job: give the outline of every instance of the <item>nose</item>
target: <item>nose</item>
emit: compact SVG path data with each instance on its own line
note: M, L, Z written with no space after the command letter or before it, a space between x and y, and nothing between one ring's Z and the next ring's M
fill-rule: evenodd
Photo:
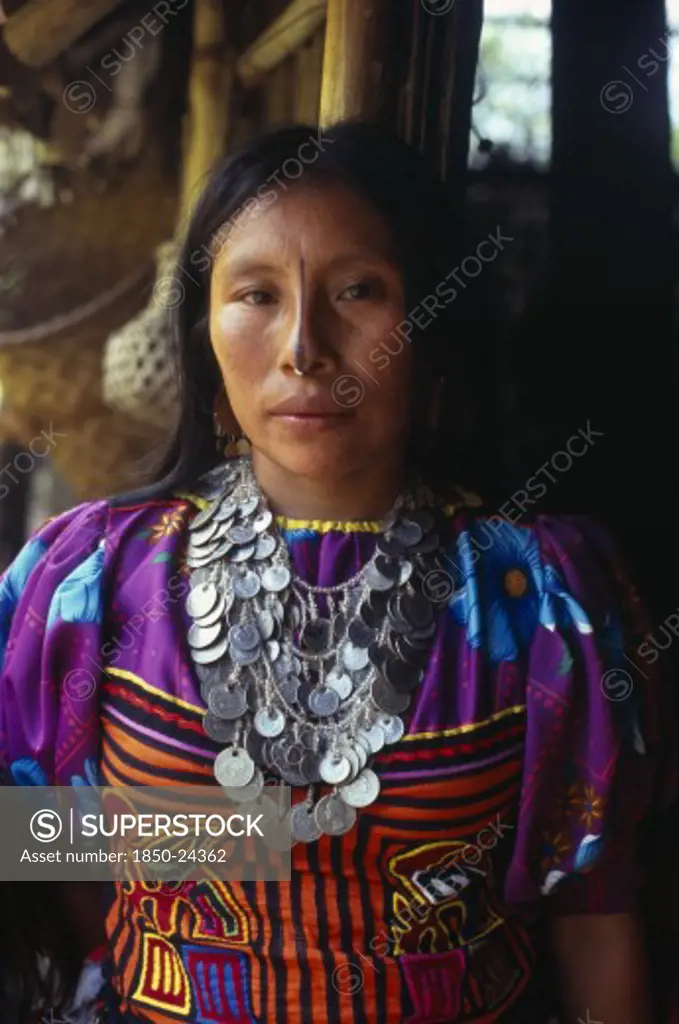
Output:
M328 320L329 311L324 313L322 295L314 293L307 269L303 260L299 264L298 284L289 334L283 353L283 370L299 376L319 376L337 368L337 357L332 344Z

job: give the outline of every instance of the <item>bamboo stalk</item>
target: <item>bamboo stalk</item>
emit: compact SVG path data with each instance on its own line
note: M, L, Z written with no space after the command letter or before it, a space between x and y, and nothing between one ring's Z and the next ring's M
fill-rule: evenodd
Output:
M295 120L300 123L311 124L316 124L318 120L323 62L324 32L320 29L310 41L300 48L295 58L296 68L295 97Z
M234 73L234 54L229 52L226 27L221 0L194 0L194 46L189 77L189 118L186 127L180 210L180 224L190 212L196 197L213 165L224 153L229 126L230 110Z
M326 0L293 0L277 19L275 19L237 61L237 73L245 85L252 85L268 71L296 52L299 48L324 22L326 11Z
M18 60L33 68L41 68L51 63L84 33L120 4L122 0L31 0L8 17L4 24L3 35L7 47Z
M379 117L385 102L385 86L384 79L389 41L388 24L388 0L328 0L325 46L320 107L320 126L327 126L341 119L355 117Z

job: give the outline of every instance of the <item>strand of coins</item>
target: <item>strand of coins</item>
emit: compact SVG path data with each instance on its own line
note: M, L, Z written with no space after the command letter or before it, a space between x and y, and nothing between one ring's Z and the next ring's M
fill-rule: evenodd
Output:
M307 791L306 798L294 806L276 833L276 848L346 833L356 822L357 810L376 801L381 786L370 761L384 746L397 743L405 731L402 717L423 677L436 629L436 606L425 596L424 577L438 566L438 510L429 492L403 495L381 525L373 555L352 579L333 587L311 586L294 573L288 551L246 456L229 462L201 479L201 487L209 502L191 521L187 561L191 571L191 588L186 605L192 620L188 641L206 705L205 730L223 748L215 759L215 776L231 797L245 801L260 796L268 775ZM318 786L332 787L317 799Z

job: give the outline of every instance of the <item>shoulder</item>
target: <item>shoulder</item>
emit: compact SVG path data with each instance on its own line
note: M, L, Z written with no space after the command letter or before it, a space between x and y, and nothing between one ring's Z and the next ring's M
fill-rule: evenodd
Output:
M34 531L4 573L0 581L0 607L12 599L17 600L25 588L30 578L40 566L44 568L73 556L77 557L103 545L106 533L107 505L105 499L83 503L49 518Z

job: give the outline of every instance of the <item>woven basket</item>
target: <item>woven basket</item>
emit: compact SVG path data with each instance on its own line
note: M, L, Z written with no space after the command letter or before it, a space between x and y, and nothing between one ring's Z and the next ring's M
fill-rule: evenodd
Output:
M112 333L105 346L103 362L103 400L113 409L132 417L140 423L159 430L168 429L175 419L179 405L177 380L170 349L170 312L175 305L183 300L183 286L176 265L177 250L173 242L168 242L158 248L156 276L150 299L142 311L119 330Z

